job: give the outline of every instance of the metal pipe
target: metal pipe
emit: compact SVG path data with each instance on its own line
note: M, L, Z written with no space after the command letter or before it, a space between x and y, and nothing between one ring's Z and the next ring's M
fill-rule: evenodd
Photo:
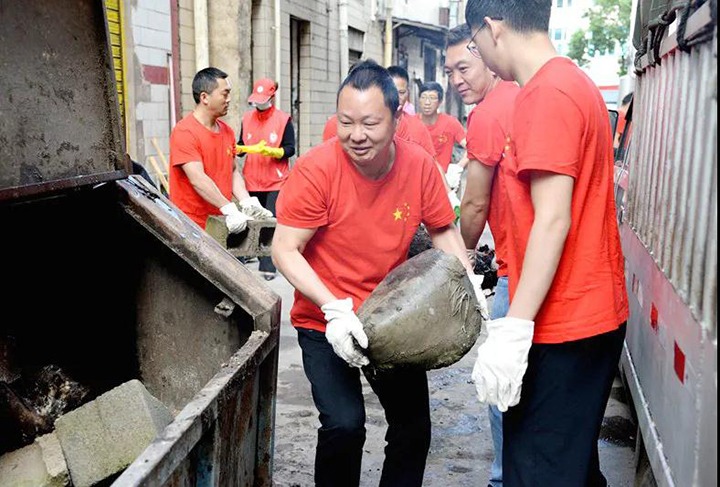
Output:
M347 75L349 68L349 49L348 16L348 0L338 0L338 7L339 28L340 70L340 79L343 79Z
M209 58L209 38L208 15L208 7L207 0L194 0L193 4L195 40L196 71L206 68L210 65Z

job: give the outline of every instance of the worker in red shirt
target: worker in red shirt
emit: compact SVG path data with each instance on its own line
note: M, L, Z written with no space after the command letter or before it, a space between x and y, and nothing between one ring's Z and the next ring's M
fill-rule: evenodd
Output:
M289 174L289 158L295 154L296 147L294 128L289 115L273 106L278 84L270 78L261 78L254 83L253 91L247 100L254 108L244 113L238 144L238 152L243 156L247 155L244 162L243 171L246 186L251 196L256 197L260 203L274 215L277 198L282 187ZM265 280L273 280L276 275L276 270L270 257L260 257L258 269Z
M611 126L604 101L594 82L568 58L558 55L547 35L552 1L468 0L465 17L473 33L468 48L502 79L516 82L522 87L516 98L504 159L498 169L503 180L502 202L506 209L505 229L511 304L506 317L487 323L488 339L480 346L472 374L480 401L498 405L504 412L503 476L504 486L607 486L598 464L598 436L624 340L628 308L623 258L615 212Z
M468 166L466 184L462 202L460 226L462 236L470 257L475 257L477 245L487 223L493 235L498 278L490 311L491 319L504 318L509 307L508 273L505 258L507 254L505 232L506 209L500 196L505 186L497 167L502 163L515 100L520 88L516 83L502 80L486 66L482 59L474 56L467 48L472 33L465 23L450 30L447 37L445 70L450 83L459 94L466 105L476 104L468 118L467 143ZM492 463L488 487L503 487L502 464L502 414L495 404L488 407L495 457Z
M360 62L341 84L337 100L338 135L299 158L280 195L272 254L278 268L296 289L290 320L297 331L305 373L310 382L321 425L318 434L315 464L316 486L351 487L359 485L364 442L366 437L364 402L359 368L369 363L363 351L369 342L355 311L390 271L405 261L413 236L421 222L426 226L436 248L457 256L468 270L479 301L485 303L480 286L481 276L475 276L454 223L454 215L432 156L418 146L395 136L400 98L387 70L372 61ZM384 407L388 425L386 454L380 485L385 486L421 486L430 440L431 427L427 379L425 371L404 370L366 378Z
M173 127L170 139L170 200L204 230L208 216L224 214L227 227L231 233L241 232L247 227L247 220L264 215L267 211L248 194L242 177L235 163L235 138L232 129L219 118L227 114L229 108L231 85L225 72L210 66L200 71L194 76L192 87L196 108ZM233 197L239 201L240 209L232 201Z
M444 113L439 113L439 108L444 98L444 90L438 82L428 82L421 85L419 98L420 112L417 116L423 123L431 135L438 163L445 173L446 179L451 188L455 189L459 187L462 173L467 164L468 160L466 156L456 163L451 164L452 155L455 144L460 144L464 149L466 145L466 136L464 127L456 118Z

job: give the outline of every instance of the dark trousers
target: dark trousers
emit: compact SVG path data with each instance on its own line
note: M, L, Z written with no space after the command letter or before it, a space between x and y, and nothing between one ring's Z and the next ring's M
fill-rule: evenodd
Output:
M271 211L274 216L276 215L276 202L280 191L270 191L264 192L252 191L249 192L250 196L255 196L263 207ZM265 257L259 257L259 264L258 271L265 272L276 273L276 269L272 261L271 257L267 256Z
M606 406L617 370L626 330L625 323L618 330L581 340L557 344L533 344L530 350L527 370L523 380L521 399L518 405L509 409L503 416L503 474L505 487L605 487L607 483L599 468L598 449L598 438Z
M311 384L312 396L319 413L321 426L318 431L315 465L315 484L319 487L352 487L359 486L363 448L366 437L365 421L366 417L359 370L351 367L336 355L322 332L298 328L298 338L302 353L305 373ZM425 371L404 371L379 374L375 377L367 377L368 381L383 407L388 425L386 436L385 458L379 487L421 487L430 444L431 431L427 377Z

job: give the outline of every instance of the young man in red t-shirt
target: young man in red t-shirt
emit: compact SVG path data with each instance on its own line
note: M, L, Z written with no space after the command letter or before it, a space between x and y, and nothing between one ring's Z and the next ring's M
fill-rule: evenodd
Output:
M504 180L504 197L510 301L507 317L488 323L488 340L480 346L473 374L480 401L496 404L504 413L503 477L505 486L527 485L598 486L607 485L598 465L597 439L623 344L628 310L622 254L614 203L612 137L606 106L595 84L569 59L558 55L547 34L552 3L514 0L468 0L465 16L473 34L469 46L500 78L517 81L522 88L516 99L504 160L498 168Z
M477 104L468 117L467 141L468 171L461 211L461 233L469 255L475 257L477 245L487 222L493 235L498 277L490 312L491 319L503 318L508 311L509 303L508 272L505 257L507 253L505 233L505 207L500 197L505 185L497 168L504 158L507 135L509 135L513 106L520 89L516 83L502 80L486 66L484 62L469 51L467 45L471 38L471 30L464 24L454 28L448 33L445 64L445 71L452 86L457 90L465 104ZM496 405L489 405L489 414L495 457L491 466L489 487L503 487L502 464L502 414Z
M355 311L389 272L405 261L413 235L422 222L426 226L435 247L457 256L468 270L480 303L484 303L479 276L475 277L454 223L454 215L433 158L418 146L395 136L399 103L398 93L387 70L369 60L356 65L337 92L338 135L299 158L278 199L278 221L271 252L278 268L296 289L290 320L297 331L305 369L320 417L315 466L315 481L317 486L359 486L365 431L365 413L359 368L369 363L361 349L367 346L367 338ZM367 379L384 407L388 424L386 454L380 486L421 486L431 433L427 379L425 371L409 370L382 374Z
M435 81L422 84L419 94L420 113L416 117L421 120L430 133L435 150L438 163L444 172L447 181L451 188L458 189L462 173L467 164L467 160L465 156L455 164L451 164L452 155L455 144L460 144L464 149L466 144L466 136L464 127L455 117L439 112L439 108L444 98L444 91L441 85Z
M235 138L232 129L218 118L226 115L229 107L231 86L226 73L214 67L209 67L198 72L194 77L192 85L196 108L173 127L170 138L170 200L204 230L208 216L225 214L227 228L233 234L244 230L249 219L266 211L248 194L242 177L235 164ZM242 212L232 201L233 196L239 201Z

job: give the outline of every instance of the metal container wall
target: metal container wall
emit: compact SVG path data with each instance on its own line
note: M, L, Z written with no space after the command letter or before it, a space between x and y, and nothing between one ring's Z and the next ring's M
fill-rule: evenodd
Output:
M623 364L636 407L646 449L659 485L717 485L717 136L716 46L717 32L713 40L695 46L687 53L666 44L661 64L647 67L637 79L634 104L632 141L627 163L629 174L627 209L621 229L631 310Z

